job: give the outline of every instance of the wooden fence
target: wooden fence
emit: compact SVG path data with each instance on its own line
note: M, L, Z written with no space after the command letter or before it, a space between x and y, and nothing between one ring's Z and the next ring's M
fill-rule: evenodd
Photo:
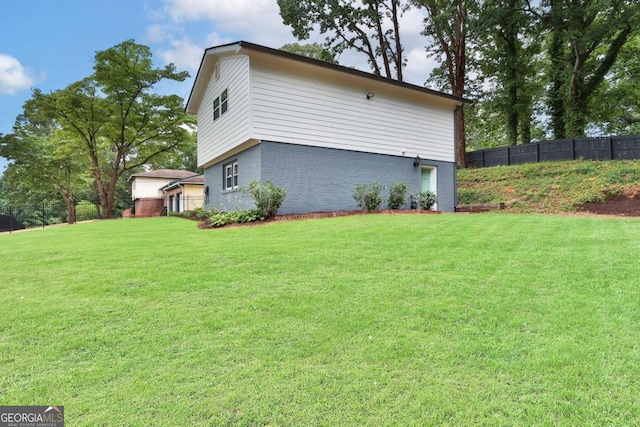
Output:
M578 159L599 160L631 160L640 159L640 135L622 136L564 139L538 142L529 144L511 146L481 150L466 153L466 163L468 168L477 168L504 165L512 165L548 161L574 160Z

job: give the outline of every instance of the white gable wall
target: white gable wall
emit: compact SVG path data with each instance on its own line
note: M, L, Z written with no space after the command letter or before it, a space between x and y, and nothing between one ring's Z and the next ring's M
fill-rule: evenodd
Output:
M173 178L143 177L134 177L132 181L132 200L143 198L159 198L163 197L163 193L160 189L176 179Z
M419 154L422 158L451 162L455 161L454 136L454 116L451 104L427 105L423 98L417 102L424 95L378 83L350 77L338 82L329 75L315 74L311 79L297 69L295 73L281 67L276 67L252 60L251 72L252 94L252 137L257 139L392 155L414 157ZM369 91L375 94L371 100L365 97Z
M199 167L208 166L214 159L246 141L250 136L250 106L249 58L245 56L235 56L231 57L221 58L218 64L218 72L219 78L215 80L215 72L210 76L210 80L197 113L198 121L198 135L197 154ZM213 118L213 101L226 89L228 89L228 111L222 115L214 123Z

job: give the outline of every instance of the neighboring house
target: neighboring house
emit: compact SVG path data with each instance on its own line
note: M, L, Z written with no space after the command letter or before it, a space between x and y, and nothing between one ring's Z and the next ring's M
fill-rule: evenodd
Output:
M166 169L161 169L157 170L133 174L128 180L132 186L132 200L134 200L134 211L136 217L160 216L163 212L163 207L165 207L163 188L176 181L193 177L198 174L190 171ZM202 200L202 191L200 196Z
M191 177L174 181L161 188L163 193L164 205L168 212L178 212L191 211L197 208L203 208L203 196L204 179L203 175L199 174Z
M414 195L428 189L438 195L437 209L454 212L456 203L455 115L463 99L413 85L278 50L241 41L206 49L185 110L198 116L198 165L204 168L206 207L227 210L252 207L253 201L238 190L256 180L288 188L288 193L279 213L300 213L357 209L353 194L354 184L378 181L388 188L396 182L406 182Z

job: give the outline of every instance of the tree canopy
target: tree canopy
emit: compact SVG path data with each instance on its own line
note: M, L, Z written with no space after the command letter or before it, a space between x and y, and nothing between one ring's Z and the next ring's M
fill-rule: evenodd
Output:
M45 170L56 169L56 165L44 162L48 157L28 155L30 151L34 153L47 152L58 162L69 161L76 158L85 166L81 169L68 167L75 177L87 170L100 200L103 217L113 218L118 184L125 175L162 158L168 159L178 151L193 151L194 118L183 112L183 98L176 95L159 95L155 87L162 81L184 81L189 75L185 72L178 72L173 64L154 69L150 48L130 40L95 54L93 74L62 89L46 94L36 88L24 107L25 114L15 122L14 133L2 139L2 155L12 161L12 165L27 165ZM57 152L67 153L56 157ZM55 177L47 175L53 182Z

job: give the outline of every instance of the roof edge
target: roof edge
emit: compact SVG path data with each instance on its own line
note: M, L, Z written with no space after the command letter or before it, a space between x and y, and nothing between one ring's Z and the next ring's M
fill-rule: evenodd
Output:
M253 43L241 40L234 42L207 48L205 50L188 99L185 105L185 112L192 114L196 114L190 107L199 78L201 77L202 69L207 57L212 54L224 52L238 52L244 49L256 51L283 58L313 65L333 70L338 72L350 74L358 77L376 81L424 93L458 102L462 105L473 102L468 99L432 89L370 73L349 67L320 60Z

